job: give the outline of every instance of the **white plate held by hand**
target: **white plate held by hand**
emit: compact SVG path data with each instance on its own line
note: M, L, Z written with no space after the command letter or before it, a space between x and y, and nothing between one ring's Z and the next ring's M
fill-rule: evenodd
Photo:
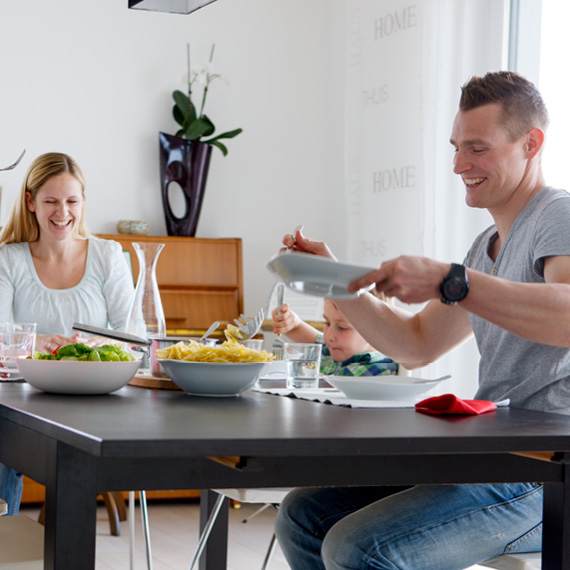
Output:
M326 380L333 386L344 393L350 399L370 400L412 401L432 389L444 380L449 379L449 375L437 379L431 380L402 376L389 375L385 376L349 377L345 376L326 376Z
M349 293L347 288L350 283L377 269L363 266L339 262L319 256L296 252L286 252L275 256L269 261L267 266L270 272L292 290L297 292L319 297L343 299L352 299L357 297L362 291L355 293ZM371 285L367 290L372 289L375 285Z

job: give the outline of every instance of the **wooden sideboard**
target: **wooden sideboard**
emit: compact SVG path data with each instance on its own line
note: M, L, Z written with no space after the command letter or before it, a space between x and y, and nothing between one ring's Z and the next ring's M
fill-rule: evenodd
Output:
M157 261L156 273L169 334L195 336L203 333L213 321L231 322L243 312L242 240L238 238L212 239L164 236L143 236L118 234L97 236L119 242L130 255L135 283L139 272L138 258L132 246L133 242L157 242L166 244ZM43 503L45 495L45 488L25 476L22 503ZM148 498L158 498L199 497L199 490L181 491L153 491L148 493ZM221 338L225 325L217 333Z

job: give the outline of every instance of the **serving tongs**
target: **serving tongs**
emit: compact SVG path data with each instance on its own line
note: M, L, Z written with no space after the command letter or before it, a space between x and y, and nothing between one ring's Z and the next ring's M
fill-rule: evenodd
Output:
M147 347L151 344L151 339L146 339L133 334L116 331L113 330L75 322L72 327L75 330L109 338L120 341Z
M0 171L8 171L14 169L20 162L26 152L26 150L24 149L16 161L12 164L6 167L2 168L0 168Z

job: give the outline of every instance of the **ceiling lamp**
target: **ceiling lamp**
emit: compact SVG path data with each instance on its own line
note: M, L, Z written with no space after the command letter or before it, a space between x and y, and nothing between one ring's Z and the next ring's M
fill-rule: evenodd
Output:
M188 14L202 7L215 1L216 0L128 0L128 5L130 9L135 9L151 11L184 14Z

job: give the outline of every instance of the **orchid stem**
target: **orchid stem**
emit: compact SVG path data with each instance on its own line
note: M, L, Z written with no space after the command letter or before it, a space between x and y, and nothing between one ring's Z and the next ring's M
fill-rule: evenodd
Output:
M199 116L202 117L203 112L207 95L209 83L210 81L209 72L208 75L206 85L204 89L201 107ZM209 59L209 63L212 63L215 47L215 43L213 43L211 49L210 57Z
M191 116L191 109L192 105L191 98L191 91L192 93L191 86L191 67L190 48L190 44L188 41L187 46L187 63L188 85L188 116Z

